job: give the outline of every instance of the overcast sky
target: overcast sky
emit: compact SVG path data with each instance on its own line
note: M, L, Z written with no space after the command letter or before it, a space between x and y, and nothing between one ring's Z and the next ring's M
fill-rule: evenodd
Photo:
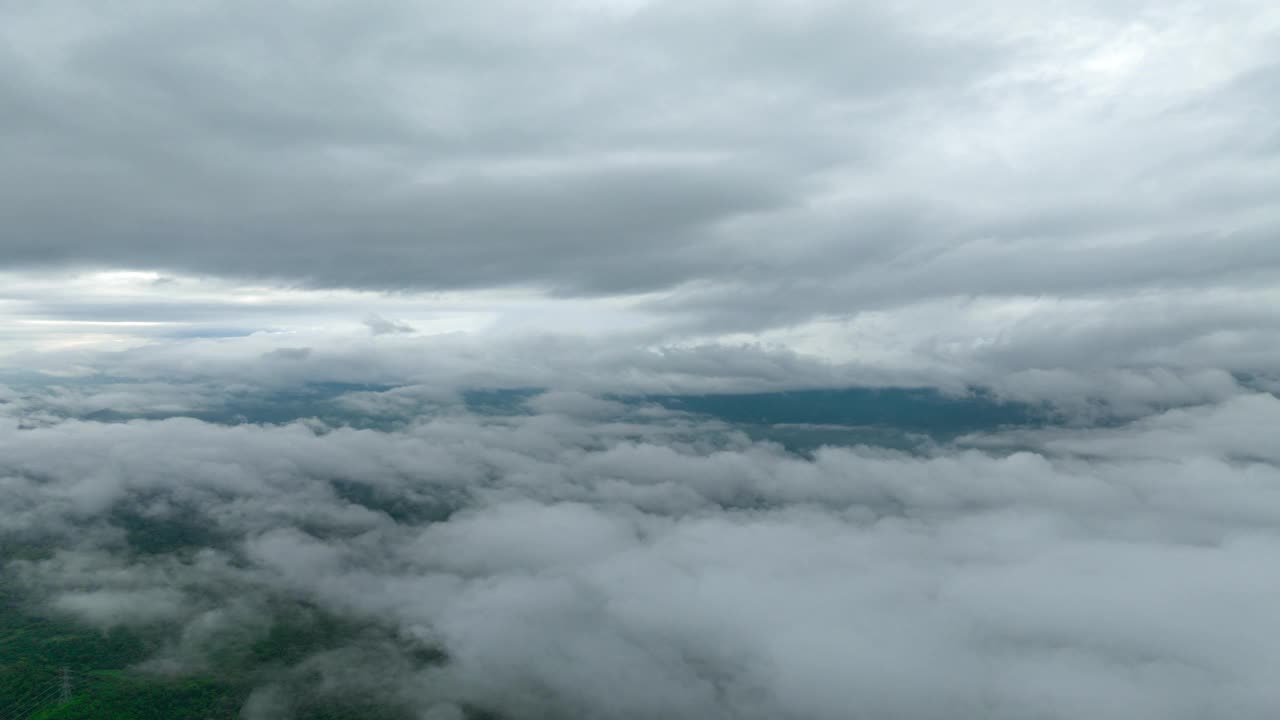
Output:
M1280 207L1273 199L1280 182L1280 8L1264 0L1183 1L771 2L601 0L271 3L266 2L0 3L0 314L6 366L57 363L28 353L276 332L410 330L421 339L443 332L571 335L639 347L760 344L832 362L980 379L1021 370L1135 367L1260 371L1280 360Z

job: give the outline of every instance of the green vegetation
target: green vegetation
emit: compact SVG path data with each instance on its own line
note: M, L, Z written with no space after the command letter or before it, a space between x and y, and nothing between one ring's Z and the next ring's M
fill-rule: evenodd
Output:
M18 572L21 564L52 560L58 548L34 536L0 538L0 720L141 720L162 719L227 720L240 717L241 709L257 688L274 687L278 701L269 714L302 720L405 720L413 715L395 699L358 683L382 680L371 667L382 661L403 669L419 669L444 662L446 656L436 648L406 641L390 627L371 620L339 616L296 598L272 597L265 593L252 599L253 616L200 648L199 666L166 673L149 670L148 660L183 656L173 650L182 626L158 624L98 629L40 607L40 598L24 596ZM108 517L128 545L120 551L144 558L166 557L184 563L202 548L227 546L227 540L195 512L180 507L156 516L139 510L137 504L114 507ZM448 508L388 501L363 484L335 482L335 489L389 514L418 516L447 515ZM64 673L71 694L63 701Z
M694 395L650 395L643 399L671 409L706 415L731 423L770 425L812 425L891 428L899 431L926 433L940 439L947 439L965 433L1005 426L1035 426L1048 421L1046 409L1020 403L1003 401L980 389L972 389L966 396L954 397L928 388L872 388L856 387L843 389L801 390L782 392Z
M318 695L308 685L319 678L313 673L296 672L297 667L315 654L363 642L390 641L386 632L299 605L277 608L264 632L215 654L213 666L199 673L170 677L135 669L164 645L160 631L123 630L99 631L62 619L43 616L25 609L11 592L0 591L0 718L7 720L169 720L176 718L215 720L238 718L240 709L254 688L267 683L277 683L291 695L291 717L301 720L401 720L409 716L405 708L397 707L371 694L349 693L341 697ZM410 649L404 654L420 665L442 662L442 655L429 649ZM60 703L63 668L69 672L71 701Z
M135 720L168 720L173 718L210 719L237 718L241 700L238 688L206 678L167 680L144 677L116 671L98 671L81 676L69 703L61 705L54 700L42 711L30 716L35 720L97 720L101 718L117 718Z
M234 713L218 715L203 713L227 692L210 690L211 683L203 683L203 692L175 691L171 683L144 681L123 669L146 658L153 647L144 634L119 631L99 632L23 611L12 595L0 596L3 608L0 612L0 716L8 720L23 720L27 717L67 719L71 718L234 717ZM69 669L73 702L59 706L62 668ZM189 681L182 684L201 685L201 681ZM167 697L158 701L157 694Z

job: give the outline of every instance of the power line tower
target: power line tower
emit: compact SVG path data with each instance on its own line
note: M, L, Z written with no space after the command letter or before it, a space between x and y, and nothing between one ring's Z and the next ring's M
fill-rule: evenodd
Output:
M71 701L72 693L71 677L69 669L65 666L61 668L60 682L59 705L65 705Z

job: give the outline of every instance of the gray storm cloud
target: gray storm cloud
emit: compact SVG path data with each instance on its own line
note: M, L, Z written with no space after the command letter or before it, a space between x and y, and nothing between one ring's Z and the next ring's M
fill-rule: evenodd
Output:
M1266 109L1274 107L1276 18L1268 3L1064 3L1034 8L993 0L962 8L946 3L543 3L334 3L308 8L247 3L128 3L108 11L74 0L3 9L0 144L9 160L0 176L5 265L124 267L274 279L331 287L422 289L526 286L569 296L683 288L659 306L698 328L754 329L940 297L1041 295L1117 299L1156 289L1184 294L1222 287L1266 287L1277 277L1276 212L1270 200L1280 169Z
M755 2L380 2L268 7L248 2L126 3L107 11L81 0L0 7L0 150L9 161L0 168L0 365L44 368L47 356L8 357L37 343L76 348L124 334L164 346L176 339L313 330L365 318L363 331L381 338L491 329L480 345L523 334L606 336L614 348L666 349L754 342L857 366L858 382L994 386L1010 375L1133 372L1269 374L1277 361L1280 248L1274 193L1280 174L1273 127L1280 18L1266 1L1017 3ZM133 286L72 273L102 269L142 272ZM381 361L362 358L343 372L355 376ZM468 305L437 293L475 294Z

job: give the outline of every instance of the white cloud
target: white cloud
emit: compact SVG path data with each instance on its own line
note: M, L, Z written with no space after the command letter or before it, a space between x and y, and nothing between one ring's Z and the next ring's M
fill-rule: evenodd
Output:
M444 667L386 671L424 710L442 703L480 704L520 718L555 712L600 717L847 717L848 708L909 718L943 718L959 713L998 717L1190 718L1230 711L1238 717L1266 717L1277 700L1272 679L1280 663L1264 632L1276 618L1271 598L1280 587L1259 569L1280 547L1280 462L1264 430L1280 421L1280 402L1267 394L1240 394L1208 407L1168 411L1122 427L1063 429L970 438L993 452L947 447L916 457L867 448L828 448L806 459L677 417L640 425L555 414L483 418L453 413L388 432L260 426L225 427L178 419L110 425L72 421L0 434L5 532L62 548L53 558L14 564L25 587L89 622L179 618L180 638L169 652L194 668L227 627L252 628L273 597L292 597L444 647L451 658ZM190 561L120 552L129 540L109 525L122 507L145 519L184 518L219 539ZM177 586L201 602L188 606L173 598ZM368 489L352 496L343 482Z

